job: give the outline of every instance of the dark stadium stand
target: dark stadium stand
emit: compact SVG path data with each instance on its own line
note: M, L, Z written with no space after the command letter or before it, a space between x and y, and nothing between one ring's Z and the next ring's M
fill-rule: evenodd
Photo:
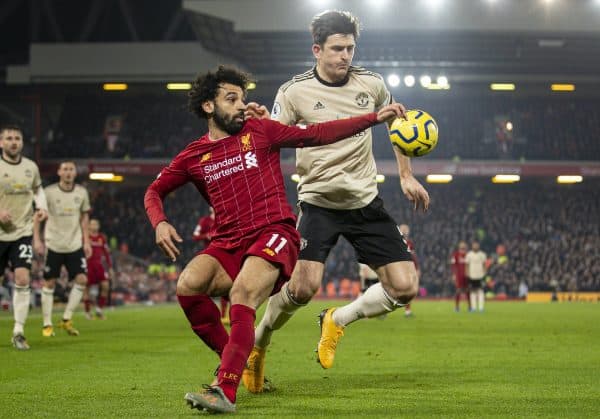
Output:
M593 100L554 98L507 98L495 96L444 98L437 98L430 95L420 95L403 98L401 92L396 94L397 100L404 101L407 107L425 109L436 118L439 127L441 139L435 152L428 158L440 159L579 160L600 160L600 111ZM69 96L65 101L59 121L53 129L53 140L49 141L46 135L42 142L43 157L54 158L65 156L84 158L165 158L172 156L204 131L203 124L185 110L185 94L158 95L88 96ZM374 142L374 156L379 159L389 159L391 155L384 128L376 128L379 140ZM106 120L111 117L120 119L122 126L112 152L107 147ZM257 99L262 103L271 106L272 98ZM505 128L509 120L513 124L512 132ZM286 151L285 157L294 153Z

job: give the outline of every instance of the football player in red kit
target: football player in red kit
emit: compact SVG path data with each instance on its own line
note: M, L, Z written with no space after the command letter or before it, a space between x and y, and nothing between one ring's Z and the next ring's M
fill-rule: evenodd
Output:
M470 295L468 285L468 280L466 274L466 261L467 245L465 241L461 241L457 250L453 252L450 260L452 272L452 276L454 281L456 290L455 293L455 311L459 313L460 297L464 293L469 307L469 311L471 311Z
M89 237L92 250L92 255L87 259L88 281L83 298L86 318L92 319L91 309L92 301L89 296L96 297L95 312L97 318L101 319L105 318L103 310L108 300L110 285L109 280L114 278L114 272L112 266L112 262L106 236L100 232L100 223L98 219L92 218L89 223ZM105 269L105 265L108 270L108 275Z
M245 118L247 112L266 112L266 108L253 105L251 110L245 103L246 87L249 81L247 76L235 69L220 67L217 71L199 75L189 93L189 108L199 117L208 120L208 133L190 144L166 167L149 187L145 196L145 209L155 232L157 245L174 261L180 253L176 244L183 240L168 221L163 209L163 200L170 192L191 181L202 196L215 210L215 228L210 245L191 260L182 272L177 282L177 293L180 304L194 331L221 359L214 385L205 385L204 391L185 394L185 398L191 407L212 412L234 412L237 391L243 370L254 343L254 324L256 308L289 279L298 257L300 238L295 226L296 218L287 199L280 164L280 149L325 145L341 140L354 141L353 135L376 124L406 114L401 104L392 104L362 116L307 126L286 126L269 119ZM229 336L220 320L220 313L209 297L229 294L231 331Z

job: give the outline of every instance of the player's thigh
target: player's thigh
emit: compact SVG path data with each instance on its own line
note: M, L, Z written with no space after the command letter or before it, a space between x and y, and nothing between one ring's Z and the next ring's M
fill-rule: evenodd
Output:
M177 283L177 294L184 296L203 294L214 296L218 296L227 295L232 285L232 279L220 263L215 257L205 254L199 254L194 257L186 266L179 276Z
M81 248L73 252L67 253L64 256L64 265L68 273L69 280L74 280L80 284L85 284L87 281L87 261L84 252L82 248Z
M303 260L319 262L324 265L330 251L335 245L341 233L340 228L338 215L344 212L331 210L300 201L298 204L298 214L297 229L301 236L300 243L300 250L299 259Z
M11 243L8 250L8 259L15 274L15 283L19 286L28 286L30 281L30 275L33 253L31 243L31 236L23 237Z
M370 204L363 208L355 210L345 220L344 236L352 245L356 251L359 263L364 263L375 269L388 264L396 262L412 261L412 257L408 249L407 244L399 230L396 223L383 206L383 201L377 196Z
M409 301L418 293L418 277L414 262L410 261L394 262L377 268L376 272L382 285L391 297L404 303Z
M260 257L251 255L246 258L238 275L235 280L230 292L230 298L231 304L242 304L256 309L271 295L272 291L280 276L280 267L275 264Z
M230 297L232 301L251 306L257 307L270 295L278 291L285 282L291 277L298 258L300 242L300 235L293 224L283 222L268 226L253 236L247 239L245 245L249 246L243 253L243 264L235 280Z

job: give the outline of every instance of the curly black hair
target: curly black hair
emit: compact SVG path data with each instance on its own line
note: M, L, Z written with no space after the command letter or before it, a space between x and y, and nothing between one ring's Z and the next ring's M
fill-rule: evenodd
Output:
M218 94L218 88L221 83L226 83L241 87L245 94L248 84L252 81L249 75L235 68L221 65L215 72L209 72L199 75L193 83L191 89L188 93L188 110L196 115L200 118L207 119L208 115L202 108L202 103L208 100L214 100Z
M355 40L358 38L360 30L360 25L358 19L348 11L329 10L316 15L311 22L310 28L314 43L323 46L329 36L334 34L353 35Z

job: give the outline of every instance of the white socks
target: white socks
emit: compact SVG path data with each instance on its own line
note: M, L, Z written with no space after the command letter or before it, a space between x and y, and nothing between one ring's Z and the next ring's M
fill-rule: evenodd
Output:
M30 297L30 290L29 286L22 287L22 286L15 285L13 295L13 307L14 317L15 323L13 331L13 336L15 335L24 334L24 326L28 316L29 311Z
M43 318L43 326L52 325L52 315L54 296L54 288L48 288L44 286L42 289L41 302Z
M345 326L355 321L365 317L373 317L391 312L400 307L406 304L400 304L390 297L384 289L380 282L366 289L364 294L349 304L336 309L332 315L334 322L339 326Z
M304 305L296 302L290 295L288 289L288 283L285 283L279 292L269 298L266 310L262 318L255 331L255 346L262 349L269 345L273 331L279 329L292 317L296 310Z
M483 311L484 309L484 305L485 297L483 289L479 289L475 290L470 293L470 297L471 307L473 311L480 310L478 311Z
M85 285L74 284L69 295L68 301L63 315L63 320L69 320L72 318L73 312L77 307L82 299L83 293L85 289Z

